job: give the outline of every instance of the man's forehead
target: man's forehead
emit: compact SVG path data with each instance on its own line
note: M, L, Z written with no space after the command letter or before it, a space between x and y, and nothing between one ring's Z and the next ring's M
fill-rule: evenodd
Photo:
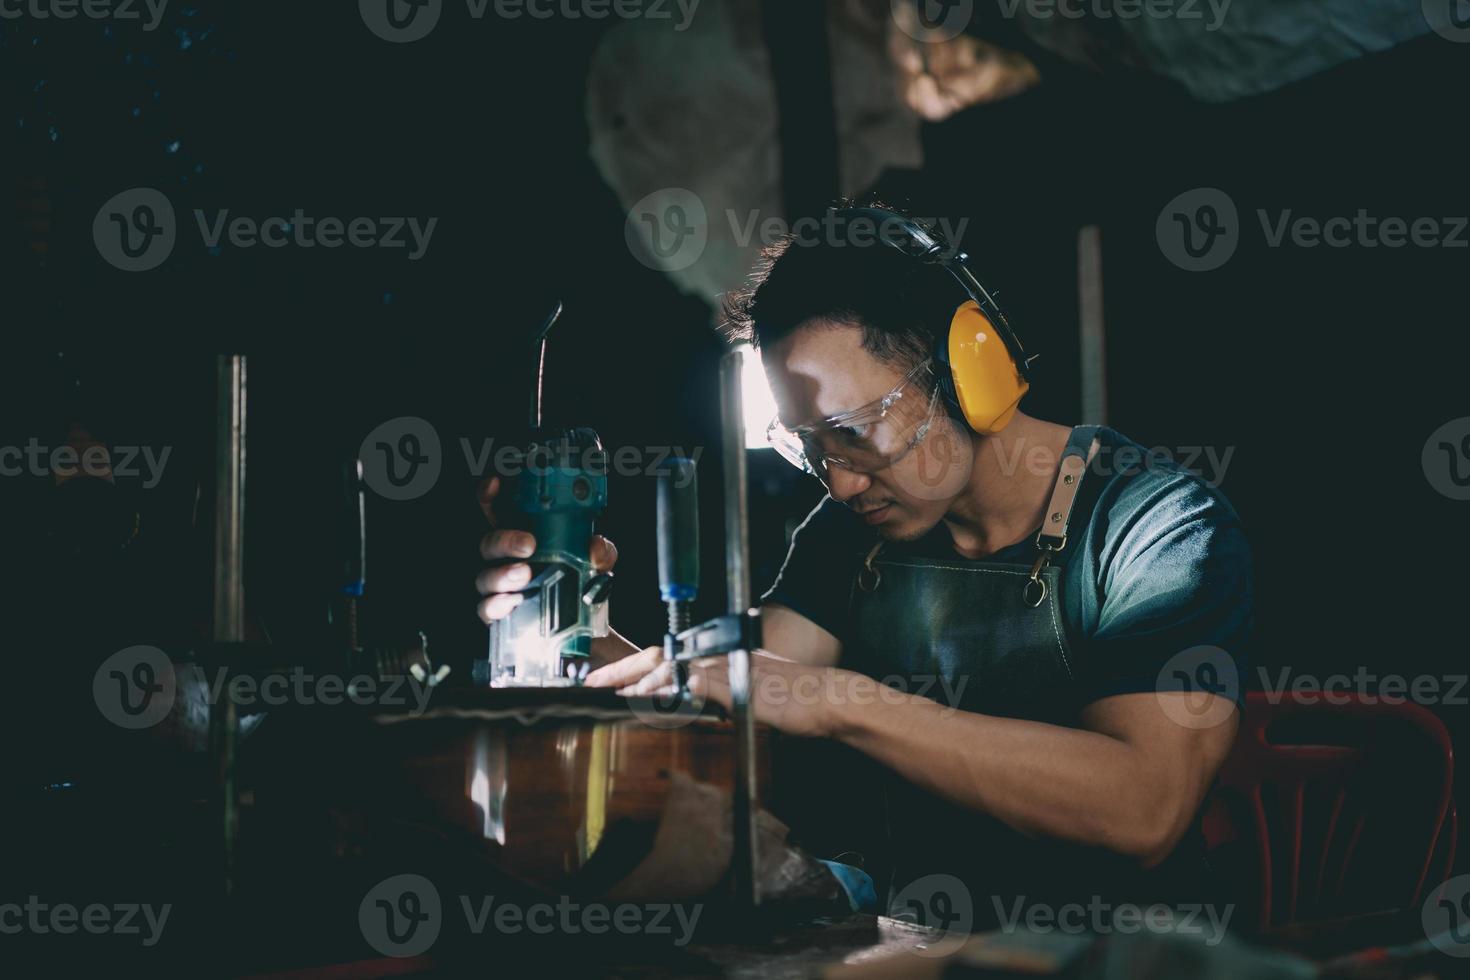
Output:
M793 425L802 424L851 410L883 397L904 375L898 366L881 360L862 346L863 332L859 327L827 321L812 321L763 349L762 358L783 422Z

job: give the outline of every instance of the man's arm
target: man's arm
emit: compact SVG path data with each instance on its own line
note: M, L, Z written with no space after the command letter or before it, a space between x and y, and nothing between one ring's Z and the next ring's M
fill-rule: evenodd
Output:
M1165 710L1166 699L1194 699L1216 695L1177 692L1122 694L1098 700L1083 711L1081 729L966 712L900 691L853 671L795 663L765 653L755 658L754 700L757 720L799 737L834 737L867 754L924 789L967 808L986 812L1021 832L1112 850L1151 866L1165 859L1189 828L1232 745L1239 719L1232 701L1222 723L1208 728L1185 727L1170 717L1195 717L1184 704ZM620 687L627 695L648 696L667 689L673 679L655 647L590 675L590 685ZM712 658L695 663L689 682L695 692L730 708L730 694L725 660Z
M841 659L842 646L838 638L806 617L784 606L774 603L767 603L761 606L762 646L783 659L814 667L835 667Z
M1232 710L1226 722L1210 728L1189 728L1174 722L1162 707L1164 699L1215 696L1169 692L1118 695L1095 702L1082 713L1082 729L963 712L923 698L905 695L861 705L850 697L827 706L829 733L869 755L920 786L961 805L987 812L1023 833L1101 847L1136 858L1146 867L1165 859L1188 830L1234 741L1239 713Z

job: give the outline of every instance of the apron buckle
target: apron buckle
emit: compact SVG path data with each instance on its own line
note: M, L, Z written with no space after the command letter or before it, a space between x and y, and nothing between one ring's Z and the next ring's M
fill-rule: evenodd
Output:
M867 555L857 576L857 585L865 593L874 593L881 583L882 577L881 570L876 568L873 563L883 546L883 542L878 542Z
M1023 599L1028 607L1034 609L1040 607L1049 594L1049 586L1047 582L1042 576L1051 556L1051 551L1043 550L1032 567L1030 575L1023 589Z

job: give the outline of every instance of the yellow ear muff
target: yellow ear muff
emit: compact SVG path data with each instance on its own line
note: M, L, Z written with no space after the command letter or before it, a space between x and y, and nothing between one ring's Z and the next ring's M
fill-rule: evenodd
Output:
M949 361L960 409L971 428L979 434L991 434L1003 430L1015 415L1021 399L1029 389L1029 384L1023 379L1005 342L974 300L969 300L959 307L952 320L948 342Z

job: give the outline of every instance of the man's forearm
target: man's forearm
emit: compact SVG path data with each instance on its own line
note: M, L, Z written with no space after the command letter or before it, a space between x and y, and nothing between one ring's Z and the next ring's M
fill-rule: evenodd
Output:
M1199 801L1187 778L1122 740L1097 732L965 712L892 689L830 705L831 735L883 763L917 785L963 806L986 812L1023 833L1107 848L1152 865L1166 856L1190 822ZM850 685L878 685L877 681L850 673Z

